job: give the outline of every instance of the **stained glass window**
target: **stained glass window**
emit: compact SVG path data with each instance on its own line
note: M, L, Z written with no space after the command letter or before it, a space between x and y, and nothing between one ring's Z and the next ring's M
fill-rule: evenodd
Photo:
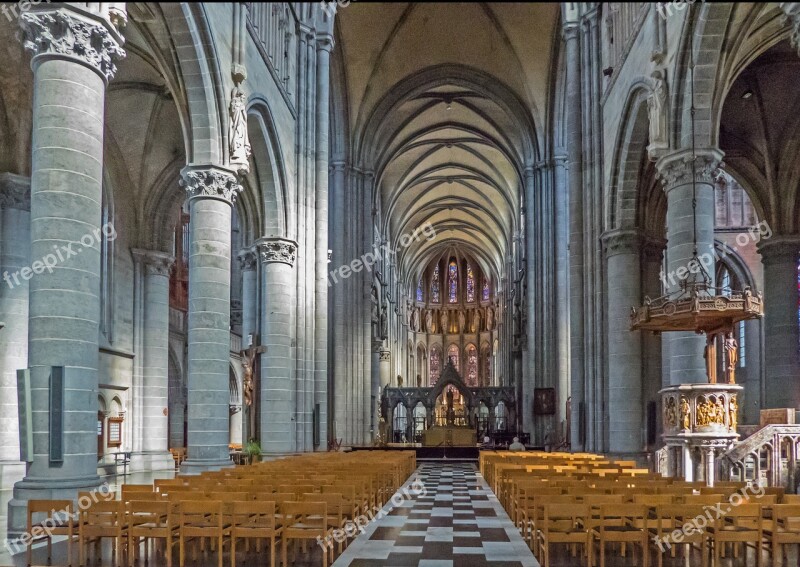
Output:
M467 348L467 372L466 381L467 385L475 387L478 386L478 361L477 350L474 345L469 345Z
M449 303L457 303L458 276L458 270L456 261L452 258L448 267L448 285Z
M429 360L430 366L430 385L434 386L438 380L441 370L441 350L437 347L431 348Z
M416 297L416 298L419 302L423 301L423 279L421 275L418 282Z
M467 302L475 302L475 278L472 266L468 262L467 267L467 280L466 284L467 288Z
M482 298L483 301L488 301L490 298L490 284L488 278L483 279Z
M433 274L431 280L430 299L432 303L440 303L440 287L439 266L437 265L434 269Z
M451 359L456 370L460 372L459 367L459 349L457 345L451 345L448 349L448 357Z
M482 362L483 370L483 384L488 387L491 383L491 354L487 347L482 354L483 358Z
M739 321L739 366L743 369L746 365L746 361L745 354L746 356L745 343L746 338L745 327L745 321Z

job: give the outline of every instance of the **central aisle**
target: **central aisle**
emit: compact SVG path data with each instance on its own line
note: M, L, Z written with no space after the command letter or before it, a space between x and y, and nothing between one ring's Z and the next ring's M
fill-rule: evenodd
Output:
M372 521L335 563L333 567L374 567L381 566L404 567L476 567L480 566L507 567L539 567L538 563L483 478L472 464L436 464L422 464L405 486L411 498L405 496L402 489L394 497L396 505L391 502L383 509L387 514ZM418 496L411 488L425 488Z

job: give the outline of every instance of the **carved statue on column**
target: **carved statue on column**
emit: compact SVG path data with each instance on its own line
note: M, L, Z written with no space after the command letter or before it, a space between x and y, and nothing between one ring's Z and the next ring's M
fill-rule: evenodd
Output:
M731 431L736 432L738 425L738 405L737 400L735 394L731 398L729 405L729 427Z
M426 310L425 315L425 330L428 334L433 332L433 323L432 310Z
M688 401L685 397L681 397L680 406L680 413L682 428L684 430L691 430L691 419L690 406Z
M458 314L459 333L464 333L466 330L466 318L464 310L460 310Z
M449 330L448 325L448 313L446 309L442 309L440 315L441 328L441 332L444 334L448 333Z
M474 333L477 333L481 331L481 314L480 309L476 308L473 313L473 318L471 331Z
M732 332L728 332L725 337L724 343L724 347L726 355L727 365L727 382L730 384L735 384L735 371L738 360L738 344Z
M418 325L419 321L419 313L416 307L411 310L410 321L410 327L413 332L419 331Z
M488 307L486 311L486 327L487 331L493 331L494 317L493 307Z
M662 71L657 70L652 74L653 84L653 92L647 97L647 102L649 117L649 137L650 143L647 149L649 155L652 160L657 159L662 150L668 149L669 145L668 141L667 102L667 92L665 80Z
M388 328L387 309L381 309L380 318L380 328L379 326L380 334L380 339L385 340L388 336Z
M232 91L231 95L230 110L229 135L230 163L237 166L240 172L249 170L249 158L251 154L251 149L247 127L246 100L245 94L236 86Z

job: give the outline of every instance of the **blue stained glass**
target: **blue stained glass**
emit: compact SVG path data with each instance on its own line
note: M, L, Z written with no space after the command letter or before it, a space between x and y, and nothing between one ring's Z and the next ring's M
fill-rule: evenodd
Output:
M475 302L475 279L473 270L471 265L467 263L467 302Z
M434 270L433 275L431 281L431 303L440 303L440 287L439 266L437 265Z
M418 282L416 297L416 298L419 302L423 301L423 279L421 275Z
M455 260L451 260L449 264L448 273L448 283L449 303L457 303L457 282L458 278L457 267Z

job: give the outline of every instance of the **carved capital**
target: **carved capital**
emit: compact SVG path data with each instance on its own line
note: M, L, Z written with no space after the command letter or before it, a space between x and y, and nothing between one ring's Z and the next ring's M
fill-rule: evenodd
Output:
M240 270L244 272L245 271L254 271L258 262L258 256L255 250L251 248L247 248L240 251L237 257L240 264Z
M379 360L382 362L389 362L391 359L391 349L381 348L379 351Z
M42 56L60 56L76 60L96 70L107 82L112 79L116 72L116 67L113 61L113 57L124 57L125 53L121 46L123 39L111 23L101 18L94 19L64 8L56 10L22 12L19 19L22 30L22 39L24 48L31 53L34 58Z
M798 54L800 54L800 2L783 2L779 5L786 15L792 27L791 40L793 46L798 50Z
M214 198L234 203L236 196L242 189L238 182L236 175L230 170L211 165L204 166L192 165L187 165L182 171L181 185L186 189L189 199L196 198Z
M667 243L665 239L656 238L648 236L644 238L642 245L642 251L644 260L650 262L661 263L663 259Z
M604 245L606 256L610 257L621 254L638 254L641 249L643 239L641 232L634 230L615 230L604 233L601 238Z
M758 242L757 247L762 259L762 263L767 264L787 263L796 265L798 254L800 254L800 235L776 235L768 239L763 238Z
M163 252L150 250L136 249L132 249L132 253L138 262L143 265L146 275L156 275L169 277L172 266L174 262L174 257Z
M724 153L717 149L696 150L696 159L693 166L693 155L691 150L683 150L663 156L656 163L656 168L664 186L665 193L674 188L692 183L692 175L694 170L694 178L696 182L701 183L712 184L714 180L714 173L721 163Z
M30 178L9 173L4 173L0 175L0 206L4 209L14 209L30 211Z
M257 244L258 254L262 263L282 263L294 266L297 250L297 244L289 240L276 238L274 239L266 239L260 240Z

